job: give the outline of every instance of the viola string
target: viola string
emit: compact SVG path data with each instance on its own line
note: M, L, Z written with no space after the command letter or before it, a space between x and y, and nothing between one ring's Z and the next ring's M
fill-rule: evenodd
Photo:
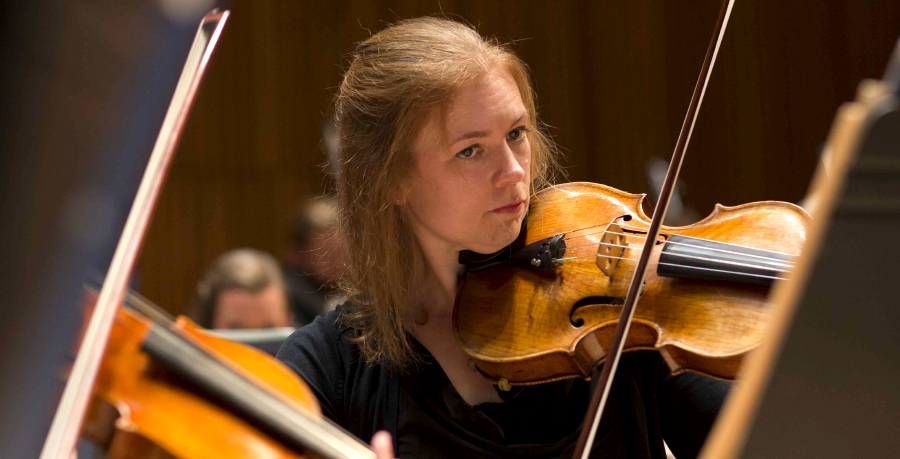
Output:
M736 262L731 262L716 260L712 260L723 264L748 267L750 268L765 269L773 269L769 267ZM719 269L685 266L684 267L700 269L707 269L734 274L751 275L751 274L739 271L717 270ZM637 261L639 259L634 258L610 256L597 254L595 257L633 261ZM682 254L672 254L670 255L686 258L710 260L706 258ZM668 266L684 266L682 265L673 263L655 262L653 264ZM567 259L590 259L590 256L568 257ZM787 271L779 271L783 273Z
M761 255L749 254L720 248L710 247L706 247L683 242L665 241L667 245L670 244L701 248L707 250L744 256L763 259L788 264L794 264L791 262L778 258ZM625 233L609 232L609 234L619 235L633 238L639 240L643 240L647 238L637 235L633 235ZM724 244L732 245L730 246L766 251L763 249L758 249L750 247L742 246L735 244L721 243ZM771 253L788 256L789 255L777 252L767 251ZM699 240L703 240L703 239L686 236L683 237ZM594 244L587 245L577 246L574 248L581 247L590 246ZM627 246L618 246L622 248ZM609 243L601 243L605 245Z
M728 260L714 259L697 255L693 255L673 253L669 253L670 256L678 256L708 261L712 261L720 263L739 265L758 268L772 268L771 266L759 265L736 261ZM603 245L621 248L630 248L635 252L639 253L644 249L629 246L602 242L598 242L593 244L589 244L568 248L567 251L576 250L587 247L592 248ZM783 260L765 257L759 257L772 262L772 261L782 265L783 269L793 268L793 263ZM720 250L720 251L741 255L753 256L751 255L732 251ZM698 247L688 244L683 244L669 241L668 243ZM708 249L705 246L700 248ZM597 256L603 256L598 254Z
M757 251L766 252L776 255L788 256L786 254L779 252L763 249L744 246L725 242L713 241L718 243L735 247L752 249ZM678 235L683 238L704 241L708 241L708 240L692 236L684 235ZM753 255L736 252L731 252L734 253L761 258L771 259L772 258L761 255ZM622 228L636 230L640 230L640 228L627 226L628 225L618 225ZM707 249L728 252L730 252L724 249L707 248ZM678 244L690 245L684 243L675 243ZM615 233L620 234L628 235L623 233ZM781 260L776 258L774 259Z
M598 231L570 237L567 234L566 239L567 241L585 237L598 234L602 234L606 231L605 230L601 231ZM582 229L578 229L580 230L576 230L569 232L576 232L584 230ZM596 225L599 226L605 226L603 225ZM590 228L595 228L593 227L587 227Z
M773 261L789 265L793 265L793 263L774 257L768 257L764 255L749 254L720 248L704 247L682 242L665 241L668 243L693 247L699 247L708 250L739 255ZM598 231L565 238L568 241L593 235L606 233L628 237L638 240L645 240L646 237L635 234L601 231ZM788 255L779 252L727 243L721 242L720 243L742 248L746 248L770 253L780 255ZM638 231L645 231L647 229L628 225L617 224L620 228ZM576 232L582 231L603 226L608 226L608 225L614 222L590 226L571 231ZM697 240L703 240L703 239L690 236L680 235L682 237ZM588 245L575 246L573 249L588 246L592 246L593 244Z
M722 264L736 266L740 266L759 269L777 269L771 266L757 265L727 260L717 260L695 255L672 253L668 255L685 258L716 262ZM621 260L636 261L639 259L620 256L604 255L596 254L595 257L616 259ZM561 261L573 259L587 259L592 258L589 256L576 256L556 260ZM737 271L722 271L737 274L744 274L744 273ZM676 264L662 263L663 265L680 266ZM589 246L580 246L584 248ZM622 248L627 246L618 246ZM782 270L780 271L784 272L787 270Z
M603 227L607 226L611 223L613 223L614 222L611 222L607 223L601 223L601 224L584 227L569 231L569 233L576 232L584 231L589 229ZM600 233L598 232L592 232L594 233L589 233L585 235L596 234ZM584 236L576 236L572 238L582 237Z
M579 228L571 231L569 233L584 231L590 229L602 227L607 226L614 223L622 228L629 229L641 232L646 232L647 228L644 228L626 225L613 221L611 222ZM606 231L604 230L571 237L566 239L574 239L591 235L604 233Z
M738 272L713 268L682 265L673 263L657 263L666 266L671 266L697 270L718 272L730 274L737 274L743 276L747 276L770 279L777 280L786 280L786 277L775 276L771 276L763 274L748 273L742 272Z
M688 269L692 269L719 272L723 273L764 278L776 280L785 280L785 277L774 276L770 276L762 274L756 274L737 271L724 270L720 269L683 265L674 263L656 262L652 262L647 265L649 266L667 266L680 267ZM599 255L595 257L609 258L623 260L636 261L639 259L633 258ZM560 260L587 259L592 258L588 256L579 257L568 257L564 259L557 259Z
M671 241L666 241L666 244L670 244L701 248L705 250L731 254L760 259L785 265L787 267L793 267L793 262L788 261L778 258L761 255L749 254L741 252L719 248L701 246L688 243ZM632 246L600 242L582 245L569 248L568 250L573 250L584 247L594 247L598 245L606 245L616 247L630 247ZM608 234L620 235L640 240L643 240L647 238L636 235L632 235L625 233L609 232ZM729 246L749 248L756 250L764 250L749 247L741 246L734 244L729 244ZM568 240L575 239L582 236L578 236L565 239ZM631 249L639 252L643 249L635 248ZM767 251L774 254L781 254L778 252ZM692 239L700 239L686 236Z

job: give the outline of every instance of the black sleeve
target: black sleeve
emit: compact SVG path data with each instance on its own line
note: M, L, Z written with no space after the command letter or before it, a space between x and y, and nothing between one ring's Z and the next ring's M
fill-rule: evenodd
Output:
M344 386L347 373L346 365L349 360L346 347L342 345L341 338L336 327L337 311L332 311L325 316L318 317L311 323L297 330L285 340L277 354L277 358L299 374L302 379L308 384L320 402L323 414L340 425L345 425Z
M662 374L659 390L658 407L661 430L666 443L678 459L694 458L698 455L723 403L732 383L711 378L692 373L686 373L674 376L668 374L668 369L663 363Z

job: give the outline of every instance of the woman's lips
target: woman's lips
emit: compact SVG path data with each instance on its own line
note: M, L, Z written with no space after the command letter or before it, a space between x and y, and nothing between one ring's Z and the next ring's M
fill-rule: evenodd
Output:
M520 200L513 203L493 210L493 212L503 214L512 214L521 211L524 206L525 200Z

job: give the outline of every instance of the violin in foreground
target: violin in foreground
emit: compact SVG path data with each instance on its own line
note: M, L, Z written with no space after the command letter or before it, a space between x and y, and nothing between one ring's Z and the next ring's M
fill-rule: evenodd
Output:
M299 457L300 453L323 458L375 458L375 454L363 444L323 418L311 390L292 372L270 357L249 348L208 335L185 319L174 321L150 307L144 307L141 314L121 307L128 297L128 283L147 228L184 125L213 50L230 12L215 10L206 15L201 22L121 236L107 274L82 333L81 343L40 457L44 459L72 459L82 433L105 449L108 457L165 457L194 458L219 457Z
M85 437L106 451L108 458L124 457L233 458L257 457L288 458L313 457L348 458L375 458L367 446L332 424L322 416L316 397L309 388L293 371L263 352L210 334L183 316L173 320L150 303L130 294L125 306L118 309L93 391L91 404L82 430ZM87 293L89 305L96 300L96 295Z
M629 194L600 184L569 183L549 188L534 195L522 234L509 249L490 258L466 259L468 273L458 290L454 319L455 336L477 370L504 389L514 384L533 384L574 377L589 378L606 357L650 222L640 206L644 195ZM688 370L723 379L733 379L744 355L759 344L768 317L766 298L772 282L785 278L805 240L810 217L801 207L789 203L770 201L731 207L718 206L706 219L685 227L663 227L652 249L650 267L624 349L658 349L674 374Z

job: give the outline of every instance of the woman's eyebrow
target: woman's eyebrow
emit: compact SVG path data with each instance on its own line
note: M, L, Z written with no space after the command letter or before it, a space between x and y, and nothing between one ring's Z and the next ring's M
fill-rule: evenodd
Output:
M522 121L526 114L526 112L522 112L520 115L511 125L514 126Z
M486 131L472 131L464 134L460 136L451 142L450 145L453 145L463 140L471 138L482 137L487 137L490 133Z
M487 131L471 131L466 133L451 141L449 145L453 145L463 140L472 138L483 137L487 137L490 133ZM519 123L525 117L526 113L524 111L511 125L515 125Z

